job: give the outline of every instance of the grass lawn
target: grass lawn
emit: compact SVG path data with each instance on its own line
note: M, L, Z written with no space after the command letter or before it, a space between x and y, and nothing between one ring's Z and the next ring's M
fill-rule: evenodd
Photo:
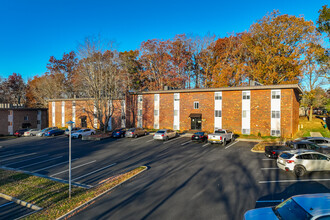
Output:
M318 118L317 119L314 115L312 121L308 121L307 117L300 117L299 120L299 125L301 125L303 127L296 133L295 138L302 137L306 137L310 136L310 132L320 132L323 136L324 137L330 137L330 132L328 128L324 128L322 124L322 123L324 124L322 119Z
M0 170L0 192L2 193L16 198L33 204L43 208L42 210L23 219L55 219L63 215L84 203L135 175L146 169L146 167L138 167L138 168L123 174L113 177L109 179L101 185L90 189L84 189L76 187L72 187L72 196L70 200L68 197L68 184L64 184L47 179L13 171Z

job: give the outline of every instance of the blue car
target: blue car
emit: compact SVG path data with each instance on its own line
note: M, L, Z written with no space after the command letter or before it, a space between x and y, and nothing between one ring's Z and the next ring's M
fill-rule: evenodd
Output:
M112 133L112 137L117 138L121 137L125 137L126 129L125 128L121 128L121 129L114 130Z
M60 129L54 129L52 130L51 130L45 133L45 136L53 136L60 135L64 134L65 131Z

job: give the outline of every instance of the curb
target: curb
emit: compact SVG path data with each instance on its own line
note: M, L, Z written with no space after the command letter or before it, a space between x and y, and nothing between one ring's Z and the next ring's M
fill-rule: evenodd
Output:
M146 166L141 166L145 168L145 169L138 173L134 175L117 185L111 188L100 194L88 201L74 209L63 215L56 219L57 220L68 219L66 218L71 217L77 213L82 209L86 207L92 203L97 199L107 193L111 191L117 187L121 185L127 181L142 173L147 170L148 170L148 167Z
M34 210L38 211L42 210L42 208L30 203L23 201L8 195L1 193L0 192L0 197L7 200L12 201L22 206L24 206L28 208L30 208Z

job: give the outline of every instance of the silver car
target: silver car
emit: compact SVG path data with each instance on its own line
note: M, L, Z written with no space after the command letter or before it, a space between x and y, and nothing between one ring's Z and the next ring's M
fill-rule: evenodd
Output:
M45 135L45 133L49 131L55 129L59 129L56 127L49 127L45 128L36 134L36 136L40 136L41 137Z
M244 215L244 220L266 220L290 219L328 219L330 212L329 206L330 202L330 193L322 193L318 194L310 194L300 195L294 196L286 200L278 205L274 207L259 208L247 211Z
M169 129L162 129L160 130L159 130L153 135L153 139L158 140L168 140L168 139L176 137L178 135L176 131Z
M71 130L71 134L75 133L76 132L82 128L77 127L73 127ZM64 134L67 136L69 136L70 132L69 133L69 129L66 129Z
M281 169L287 171L292 172L297 176L303 176L306 172L315 171L330 171L330 158L328 155L317 152L310 150L304 150L300 149L300 150L285 151L280 154L277 160L277 166Z
M132 137L136 138L140 136L144 136L148 134L148 132L142 128L131 128L127 130L125 134L125 137L129 137L134 138Z
M295 140L304 140L309 141L316 144L323 146L325 146L330 147L330 138L322 137L301 137L303 138L299 138Z
M22 136L36 136L38 132L39 134L40 130L38 129L31 129L29 130L23 133L25 134Z

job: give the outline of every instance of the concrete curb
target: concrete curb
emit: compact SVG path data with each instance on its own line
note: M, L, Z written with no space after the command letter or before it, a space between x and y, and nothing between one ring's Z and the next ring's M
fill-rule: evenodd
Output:
M77 213L82 209L86 207L92 203L97 199L102 196L111 191L117 187L121 185L131 179L149 169L148 168L147 166L143 166L141 167L145 167L145 169L129 178L128 179L113 187L100 194L88 201L74 209L67 213L56 219L57 220L68 219L66 218L71 217Z
M30 203L23 201L8 195L1 193L0 192L0 197L7 200L12 201L22 206L38 211L42 210L42 208Z

